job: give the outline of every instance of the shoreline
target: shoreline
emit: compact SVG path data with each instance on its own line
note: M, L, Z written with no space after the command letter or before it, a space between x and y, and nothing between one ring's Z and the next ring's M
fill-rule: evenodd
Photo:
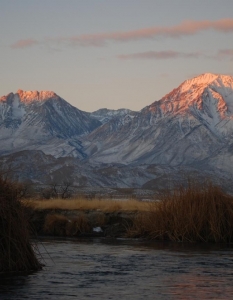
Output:
M26 209L26 211L29 222L31 228L32 236L68 237L89 238L101 237L114 238L127 238L127 231L132 227L134 219L138 213L136 212L121 211L109 212L105 212L98 210L71 210L52 209L40 210Z

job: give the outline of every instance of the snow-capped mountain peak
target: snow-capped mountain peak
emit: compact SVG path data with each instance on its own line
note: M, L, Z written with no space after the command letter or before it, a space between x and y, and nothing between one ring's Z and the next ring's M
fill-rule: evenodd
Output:
M152 103L147 109L158 117L163 117L167 115L167 114L172 115L177 114L184 115L197 110L202 113L204 109L206 112L215 109L217 114L221 115L222 119L226 113L233 113L233 77L228 75L221 75L206 73L185 81L182 84L166 95L160 100Z
M142 109L130 122L118 124L112 122L98 128L87 136L85 145L87 153L94 160L100 162L134 162L172 164L172 165L190 163L194 163L211 155L226 143L233 141L233 77L224 75L211 74L207 73L186 81L161 99Z
M57 94L52 91L24 91L20 89L14 94L15 93L9 93L8 95L0 97L0 103L7 103L9 104L16 103L17 101L18 105L20 103L24 105L29 105L33 103L35 104L35 103L39 105L50 99L52 99L56 100L61 99Z
M184 92L190 90L190 88L198 86L205 86L211 83L218 78L218 75L216 74L209 73L206 73L202 74L193 78L187 80L183 82L180 86L181 93L182 92Z
M58 99L59 97L57 94L52 91L24 91L20 89L19 89L16 94L18 95L21 101L21 102L26 103L30 103L35 101L40 102L47 101L45 100L52 99Z
M189 91L191 89L201 87L203 89L208 86L215 86L229 85L233 86L233 77L228 75L222 75L209 73L205 73L190 79L189 79L185 81L181 84L179 88L181 93Z

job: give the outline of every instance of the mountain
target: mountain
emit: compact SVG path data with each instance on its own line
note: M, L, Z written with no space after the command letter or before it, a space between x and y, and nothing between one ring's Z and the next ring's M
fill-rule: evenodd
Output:
M90 113L84 112L74 107L53 92L45 91L40 92L36 91L25 91L20 90L15 94L11 93L0 98L0 154L5 154L25 150L42 150L45 154L50 154L56 157L65 156L73 156L81 158L86 157L82 150L82 146L79 140L80 136L87 134L102 124L101 122L91 117Z
M113 120L103 125L81 139L85 150L91 162L132 163L161 164L170 166L189 165L196 165L203 163L219 154L223 149L231 149L233 134L233 77L229 76L210 74L203 74L192 79L186 81L161 99L144 108L133 118L121 126L117 126L116 121ZM221 168L220 163L216 165L212 160L212 164ZM221 161L222 157L217 159Z
M72 106L53 92L29 92L19 91L0 98L0 163L6 165L12 164L17 170L17 178L24 180L29 177L32 182L42 182L67 178L73 181L76 185L97 186L156 188L160 190L164 187L170 186L170 179L181 182L186 174L193 174L202 181L207 177L227 188L231 186L233 155L233 76L206 73L186 81L159 100L145 107L140 111L136 112L125 109L115 110L103 109L90 113L84 112Z

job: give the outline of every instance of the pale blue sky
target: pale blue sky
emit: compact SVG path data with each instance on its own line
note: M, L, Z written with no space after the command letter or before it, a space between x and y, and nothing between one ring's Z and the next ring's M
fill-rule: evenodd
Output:
M30 90L52 90L78 108L87 111L92 111L104 107L116 109L125 107L134 110L138 110L167 94L184 80L202 73L209 72L233 75L233 0L93 0L0 0L0 63L1 67L0 78L0 96L5 95L11 92L15 92L19 89Z

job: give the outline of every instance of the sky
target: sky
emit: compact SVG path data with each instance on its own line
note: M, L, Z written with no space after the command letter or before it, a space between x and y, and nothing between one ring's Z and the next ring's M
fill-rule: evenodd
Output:
M155 101L160 99L187 79L203 73L215 73L233 75L233 0L103 0L0 0L0 96L6 95L19 89L28 90L51 90L79 109L91 112L101 108L117 109L124 108L139 110Z

